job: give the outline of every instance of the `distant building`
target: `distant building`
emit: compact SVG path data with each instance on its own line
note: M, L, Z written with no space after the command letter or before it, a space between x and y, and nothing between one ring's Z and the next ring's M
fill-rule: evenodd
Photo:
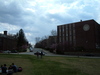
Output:
M7 31L4 31L4 34L0 34L0 50L4 50L2 51L7 50L12 50L16 49L17 42L14 36L11 36L7 35Z
M79 22L71 23L57 26L57 41L58 45L59 43L63 44L61 43L66 43L67 46L66 47L70 49L68 50L75 50L80 48L86 50L94 50L100 48L100 26L96 21L92 19L93 20L89 20L83 21L82 20ZM65 50L66 52L66 49Z

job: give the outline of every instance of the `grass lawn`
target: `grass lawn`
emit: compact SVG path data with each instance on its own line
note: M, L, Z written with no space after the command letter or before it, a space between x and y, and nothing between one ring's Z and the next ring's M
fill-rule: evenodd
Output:
M36 56L28 55L10 54L0 54L0 65L7 64L7 68L10 64L11 66L11 63L15 63L18 66L20 66L24 69L22 70L24 71L15 73L12 75L100 75L100 59L98 58L86 58L70 57L57 57L45 56L41 59L37 59L37 57Z

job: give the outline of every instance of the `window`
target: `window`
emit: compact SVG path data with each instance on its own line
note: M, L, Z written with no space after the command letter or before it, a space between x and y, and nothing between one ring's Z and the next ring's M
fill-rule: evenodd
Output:
M73 37L75 34L75 24L73 24Z
M63 36L63 38L63 43L65 40Z
M68 25L66 25L66 30L68 30Z
M73 37L75 34L75 29L73 29Z
M61 36L61 32L59 32L59 36Z
M76 39L74 34L73 39L73 43L75 47L76 44Z
M68 41L68 36L66 36L66 41Z
M62 26L62 29L64 33L64 26Z
M68 36L68 30L66 30L66 36Z
M59 42L61 42L61 37L59 37Z
M63 32L63 38L65 34Z
M2 42L0 42L0 46L2 46Z
M72 41L72 36L68 37L71 39L68 40Z
M2 39L0 37L0 41L2 41Z
M75 34L73 37L73 40L75 40Z
M69 24L69 30L71 30L71 24Z
M59 36L61 36L61 27L59 27Z
M69 35L72 35L72 31L71 24L69 26Z
M75 28L75 24L73 22L72 26L73 24L73 28Z

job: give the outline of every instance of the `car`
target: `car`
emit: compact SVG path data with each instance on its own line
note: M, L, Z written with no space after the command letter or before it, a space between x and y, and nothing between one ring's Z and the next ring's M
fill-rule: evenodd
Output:
M41 54L41 52L35 52L34 55L37 55L39 53L40 56ZM44 51L43 53L42 51L44 57L45 54Z
M13 51L10 52L12 53L17 53L17 50L13 50Z
M30 52L33 52L33 50L30 50Z
M92 54L87 54L84 56L95 56Z
M2 52L4 53L11 53L11 51L7 50L5 51Z
M0 49L0 53L3 53L2 49L1 51Z
M31 47L29 48L30 52L33 52L33 48Z

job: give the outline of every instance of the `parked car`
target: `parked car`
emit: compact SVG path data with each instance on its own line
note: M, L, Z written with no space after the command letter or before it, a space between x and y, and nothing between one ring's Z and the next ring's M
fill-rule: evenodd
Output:
M33 50L30 50L30 52L33 52Z
M84 56L95 56L92 54L87 54Z
M13 50L13 51L10 52L12 53L17 53L17 50Z
M2 52L4 53L11 53L11 51L7 50L5 51Z
M39 53L40 56L41 54L41 52L36 52L35 51L34 55L38 55L36 54ZM45 55L44 51L43 54L44 55Z
M29 48L30 52L33 52L33 48L31 47Z
M2 49L1 51L0 49L0 53L3 53Z

